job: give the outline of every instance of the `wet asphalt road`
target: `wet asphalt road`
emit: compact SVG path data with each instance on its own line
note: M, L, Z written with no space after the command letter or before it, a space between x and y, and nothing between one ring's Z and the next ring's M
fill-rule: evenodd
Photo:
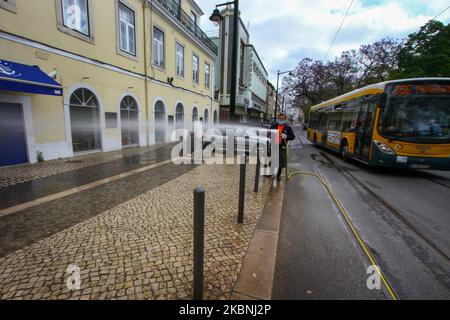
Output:
M327 180L343 205L364 242L370 250L399 299L450 299L450 199L450 174L446 172L430 172L404 171L393 169L374 169L355 162L345 163L335 154L314 147L306 140L304 132L296 128L298 138L291 146L289 171L300 171L318 172ZM365 269L371 264L362 252L331 199L320 184L313 177L297 176L288 183L284 204L273 293L273 299L383 299L390 298L386 291L368 290L366 284L369 275Z

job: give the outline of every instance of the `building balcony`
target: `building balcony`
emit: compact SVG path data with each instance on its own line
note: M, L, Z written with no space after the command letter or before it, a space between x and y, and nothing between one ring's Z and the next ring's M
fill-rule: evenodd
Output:
M201 30L196 23L175 1L171 0L155 0L158 2L174 17L185 27L187 31L198 39L209 49L216 55L218 54L218 48L210 38Z
M236 97L236 106L239 106L245 108L245 109L250 107L251 103L250 99L245 95L238 94ZM224 106L229 106L231 103L231 96L228 94L224 95L221 95L221 97L220 104Z

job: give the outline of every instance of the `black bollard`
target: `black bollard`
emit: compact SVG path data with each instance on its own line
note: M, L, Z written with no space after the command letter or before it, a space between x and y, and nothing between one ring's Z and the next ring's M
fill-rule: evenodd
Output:
M205 211L205 191L203 187L199 187L194 190L194 236L193 251L194 255L193 278L193 286L194 292L193 296L194 300L203 300L204 280L204 233Z
M239 198L239 204L238 223L243 225L244 221L245 195L245 189L246 169L246 157L244 154L243 156L241 156L240 173L240 177Z
M257 193L259 192L259 187L260 175L261 167L259 151L259 147L258 146L257 155L257 161L256 168L255 179L254 192Z

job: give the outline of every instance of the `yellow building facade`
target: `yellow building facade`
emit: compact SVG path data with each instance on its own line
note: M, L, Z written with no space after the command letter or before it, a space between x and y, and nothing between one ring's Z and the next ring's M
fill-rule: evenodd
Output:
M0 139L7 141L0 148L2 158L13 158L10 153L27 154L19 159L0 162L0 166L38 161L39 155L45 160L70 157L81 153L119 150L126 147L151 145L160 142L169 142L174 128L192 128L193 120L201 120L208 126L218 122L218 103L213 97L215 62L217 58L217 49L198 27L203 13L196 3L190 0L37 0L11 0L0 2L0 125L9 126L14 122L19 127L1 131ZM8 74L10 62L37 67L62 86L63 92L62 96L45 95L2 88L2 72ZM20 139L22 130L24 139Z

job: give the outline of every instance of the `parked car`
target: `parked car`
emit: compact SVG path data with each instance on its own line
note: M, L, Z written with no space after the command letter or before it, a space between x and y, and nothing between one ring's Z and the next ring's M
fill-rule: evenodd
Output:
M263 155L267 151L270 155L271 145L271 140L268 135L269 131L268 129L260 126L247 126L245 127L223 127L219 129L215 129L215 133L204 136L205 143L204 144L204 148L213 145L213 152L225 154L227 146L227 131L231 130L234 134L234 153L236 154L257 155L257 147L259 146L260 154Z

